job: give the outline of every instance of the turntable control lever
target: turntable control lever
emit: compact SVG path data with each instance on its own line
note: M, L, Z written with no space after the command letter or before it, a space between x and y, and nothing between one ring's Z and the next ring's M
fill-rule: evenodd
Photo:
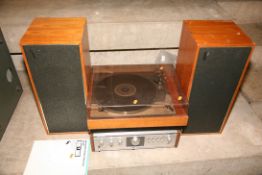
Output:
M160 68L160 70L158 74L158 81L157 85L159 86L157 86L160 91L163 87L163 75L164 75L162 70L163 70L163 66L161 70Z

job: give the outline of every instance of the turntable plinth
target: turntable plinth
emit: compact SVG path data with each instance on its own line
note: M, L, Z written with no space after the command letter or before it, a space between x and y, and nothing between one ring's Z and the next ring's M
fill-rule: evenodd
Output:
M100 120L94 119L89 119L87 124L90 130L103 129L108 129L127 128L136 128L155 127L163 127L182 126L186 126L188 121L188 117L186 114L182 115L182 114L179 116L172 116L144 117L125 118L113 119L98 119Z
M109 129L132 128L166 127L186 126L188 121L187 108L187 102L185 97L180 89L180 86L177 80L173 65L166 64L164 65L137 65L105 66L96 66L92 67L91 85L89 95L89 104L87 105L88 113L88 118L87 122L89 130Z

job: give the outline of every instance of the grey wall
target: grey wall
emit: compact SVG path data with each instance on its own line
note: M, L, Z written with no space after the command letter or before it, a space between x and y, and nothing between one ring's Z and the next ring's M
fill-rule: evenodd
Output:
M183 19L231 19L240 24L245 25L246 30L251 24L262 23L262 2L253 0L249 1L235 0L201 0L197 1L191 0L186 1L180 0L136 0L132 1L124 0L116 0L112 1L104 0L99 1L95 0L80 1L76 0L65 0L47 1L37 0L33 1L29 0L2 0L0 3L0 25L5 36L11 53L20 53L19 42L20 39L30 23L34 18L40 16L59 17L82 16L87 17L88 21L88 29L90 50L126 49L149 48L155 48L178 47L182 23ZM17 70L23 70L24 68L21 60L21 56L13 56ZM101 56L108 57L106 53L101 54L93 54L91 59L95 59ZM252 29L257 27L256 26L248 31L255 33ZM114 52L115 56L120 53ZM109 53L110 58L113 53Z

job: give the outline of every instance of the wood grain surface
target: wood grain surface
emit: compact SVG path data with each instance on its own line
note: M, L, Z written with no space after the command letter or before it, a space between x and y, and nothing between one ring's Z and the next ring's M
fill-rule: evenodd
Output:
M190 99L190 95L195 73L196 65L198 61L199 50L202 48L229 48L248 47L253 48L251 52L245 66L243 70L239 81L234 93L227 112L220 130L221 133L227 121L235 101L248 66L254 49L256 44L232 21L218 20L185 20L183 23L181 39L180 40L180 48L178 54L176 69L177 75L182 87L183 92L185 93L188 100Z

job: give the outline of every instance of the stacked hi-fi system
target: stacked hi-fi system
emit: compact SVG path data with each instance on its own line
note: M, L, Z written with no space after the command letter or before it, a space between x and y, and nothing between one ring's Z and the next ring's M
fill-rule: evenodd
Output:
M90 131L93 150L98 151L109 150L166 147L173 147L178 145L180 133L207 133L222 132L234 103L253 51L255 45L249 37L232 21L194 20L184 20L176 65L166 63L131 65L117 63L113 65L91 65L88 50L87 26L85 18L35 18L22 38L20 43L25 63L42 121L47 133L76 132ZM161 54L161 58L167 56Z

